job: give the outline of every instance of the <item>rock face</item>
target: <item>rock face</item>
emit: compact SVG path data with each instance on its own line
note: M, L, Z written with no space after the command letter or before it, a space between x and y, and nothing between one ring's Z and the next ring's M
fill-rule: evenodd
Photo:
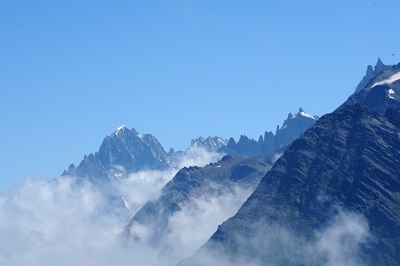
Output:
M340 108L357 103L361 103L368 106L382 114L384 114L388 108L400 108L400 64L387 68L380 72L371 79L369 81L362 90L357 93L353 94Z
M319 119L317 123L291 145L263 178L255 191L243 205L237 214L222 224L208 242L191 258L181 263L183 265L217 265L223 256L229 265L244 263L258 265L324 265L329 262L341 265L400 265L400 110L388 109L384 116L360 104L346 106ZM264 228L276 228L273 230L258 230L264 224ZM205 263L205 256L212 259ZM352 215L340 215L340 213L349 213ZM327 244L336 239L335 244ZM307 244L314 240L315 245ZM336 221L336 225L332 226L332 221ZM332 246L336 249L331 252ZM338 234L346 230L344 234Z
M221 206L215 206L219 203L213 203L213 208L227 209L234 208L230 215L234 214L248 197L254 190L262 178L281 154L282 150L251 159L240 156L233 157L228 155L222 158L219 162L210 164L202 168L196 167L182 168L175 176L162 190L159 198L148 202L136 213L127 226L125 232L127 239L133 239L137 241L144 241L148 244L166 249L175 247L170 247L168 241L168 236L170 232L170 219L184 208L184 206L190 206L191 216L199 216L204 215L196 204L201 199L211 203L213 199L222 197L227 199L227 195L231 195L230 200L226 200L222 201ZM213 218L206 221L214 229L210 233L204 240L205 241L217 227L221 223L230 216L218 219ZM194 235L203 233L192 231ZM204 242L201 242L196 248L200 247ZM143 237L143 231L147 232ZM193 214L197 211L201 213Z
M362 90L368 83L369 81L375 77L381 72L386 70L390 68L390 65L385 65L378 57L378 60L374 68L370 65L368 65L365 75L356 88L355 92L353 93L355 94Z
M220 148L225 146L227 141L219 137L210 137L206 138L200 137L191 141L191 146L184 151L175 151L172 149L167 153L157 139L150 134L141 135L134 129L129 129L125 126L121 126L113 133L105 138L100 147L98 152L92 153L84 157L78 167L72 164L63 172L62 176L75 176L85 178L95 182L103 181L109 178L123 178L132 173L144 170L163 170L175 168L179 168L182 159L188 157L194 157L199 155L203 151L216 153Z
M275 135L271 132L265 132L264 137L260 136L258 140L250 139L244 135L241 136L237 143L233 138L230 138L226 146L221 148L220 151L227 154L234 155L257 156L264 154L288 145L293 141L299 137L316 122L319 117L317 116L312 116L304 112L302 108L300 108L298 113L294 114L289 113L281 128L277 127Z
M134 129L129 130L126 126L121 126L112 134L104 139L98 152L85 156L77 168L72 164L67 171L64 171L63 176L75 176L88 178L93 181L103 180L111 177L120 178L125 176L126 174L142 170L161 170L168 169L174 166L173 162L155 137L149 134L141 135Z

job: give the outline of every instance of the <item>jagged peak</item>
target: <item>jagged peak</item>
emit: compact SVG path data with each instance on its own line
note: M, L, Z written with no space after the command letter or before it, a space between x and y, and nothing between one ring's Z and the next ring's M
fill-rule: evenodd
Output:
M379 73L388 69L392 66L388 65L385 65L380 58L379 56L377 62L373 68L372 65L368 65L367 68L365 76L362 79L357 86L355 92L352 94L355 94L359 92L364 89L371 79L375 78Z
M113 135L118 135L118 134L127 130L130 130L124 125L122 125L116 129L113 133Z
M381 59L380 60L379 56L376 64L374 68L374 74L376 75L380 73L380 72L388 69L392 66L391 65L387 65L383 63Z
M128 128L124 125L120 125L122 126L118 127L116 131L117 131L117 132Z
M132 128L131 130L127 127L125 125L121 125L121 126L116 129L118 130L115 130L111 136L118 136L118 137L122 134L126 134L127 132L131 132L138 137L142 139L143 137L136 129Z
M192 139L191 142L191 146L193 146L199 143L200 142L204 142L205 140L205 138L201 136L195 139Z
M309 114L303 111L305 110L301 107L299 109L299 112L294 114L294 115L291 113L289 113L287 119L283 121L282 127L279 127L279 125L277 125L276 131L275 135L276 134L283 129L287 127L289 123L291 123L292 120L304 119L304 118L308 119L317 120L319 119L319 117L315 115L315 116Z
M296 115L297 116L295 117L300 116L316 120L318 119L318 116L315 116L314 114L314 116L307 113L306 113L300 106L299 111Z
M250 139L245 135L241 135L239 141L241 142L246 141L246 142Z
M369 76L374 75L374 67L373 69L372 65L368 65L367 67L366 74L364 75Z
M298 113L295 114L289 113L287 118L284 122L282 128L286 125L288 120L293 119L295 119L299 117L299 116L308 118L316 120L318 119L318 116L314 116L307 113L306 113L302 107L300 107ZM279 130L279 127L277 127L277 130Z
M210 151L216 151L222 147L227 145L227 140L217 136L211 137L213 136L208 136L207 138L201 137L196 138L191 140L191 144L190 147L197 147L204 148Z
M379 56L376 64L375 66L375 70L376 68L381 66L385 66L385 65L380 58Z
M228 141L228 145L227 143L228 146L235 145L236 145L236 142L234 138L232 137L231 136L229 140Z

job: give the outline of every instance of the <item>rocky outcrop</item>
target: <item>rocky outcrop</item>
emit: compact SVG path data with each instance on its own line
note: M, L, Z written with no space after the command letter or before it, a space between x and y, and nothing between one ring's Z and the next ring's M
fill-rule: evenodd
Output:
M362 79L359 84L358 84L354 93L355 94L359 92L368 84L370 80L377 76L381 72L386 70L390 68L390 65L386 65L382 62L380 58L378 58L378 60L374 68L370 65L368 65L365 76Z

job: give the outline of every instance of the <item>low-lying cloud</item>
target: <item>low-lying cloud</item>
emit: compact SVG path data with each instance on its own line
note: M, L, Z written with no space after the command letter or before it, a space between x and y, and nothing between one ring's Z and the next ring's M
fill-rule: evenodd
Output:
M220 184L208 184L207 189L202 189L200 193L195 193L186 201L179 205L179 210L171 214L166 220L158 220L157 216L152 216L147 219L145 225L135 222L132 226L130 233L137 242L131 240L136 244L145 243L158 251L158 255L163 261L163 265L175 265L183 259L190 256L208 240L213 233L217 230L218 226L227 219L235 214L240 207L250 195L254 188L251 189L234 186L227 188Z
M177 164L178 168L180 168L192 166L197 166L202 167L211 162L215 162L219 160L219 159L224 155L220 153L215 151L209 151L206 149L202 147L197 147L191 146L179 155L178 156L176 164Z
M161 256L159 250L144 243L132 243L128 246L124 246L121 240L124 229L128 222L141 206L150 199L157 197L160 190L176 173L177 168L166 171L144 171L132 174L127 178L113 181L102 186L80 181L73 177L61 177L49 182L43 180L35 181L29 180L9 191L0 195L0 233L2 240L0 244L0 265L104 265L169 265L171 260L165 256ZM218 160L223 155L216 153L211 153L201 149L196 149L180 157L179 166L185 166L196 165L201 166Z
M168 232L159 246L150 245L145 241L131 242L127 245L122 239L125 227L136 212L150 199L157 199L161 188L175 175L177 169L167 171L144 171L132 174L128 178L112 182L104 186L94 185L88 182L78 182L72 177L57 178L51 182L29 180L9 191L0 195L0 265L27 266L66 265L105 265L173 265L194 253L216 231L217 226L236 212L252 191L235 187L223 190L216 187L213 191L224 192L201 195L191 201L180 205L180 210L168 218ZM363 265L357 254L358 249L368 238L368 226L361 216L341 210L328 226L315 232L313 240L308 242L296 236L284 226L275 224L263 224L256 228L258 237L253 239L251 244L259 248L260 260L250 260L239 258L237 262L243 265L278 265L282 258L276 255L283 254L292 262L296 261L305 265L313 264L324 265ZM202 165L220 159L220 154L198 150L181 159L181 166ZM212 259L203 265L232 265L232 262L222 256L215 259L204 253L203 260ZM142 234L151 234L145 224L140 230Z
M237 249L235 254L228 254L225 248L216 242L208 246L209 249L202 248L193 258L181 264L186 265L222 266L235 265L269 266L284 265L310 265L333 266L348 266L346 265L359 266L366 265L360 252L363 245L367 244L371 240L369 230L368 224L364 217L355 213L338 209L336 214L324 227L317 229L309 233L307 238L301 235L283 223L276 221L264 221L253 224L251 231L251 236L236 235L234 241L242 244L238 251ZM229 245L232 243L224 243Z
M0 213L0 234L2 238L0 245L0 265L84 265L89 265L96 261L100 265L104 265L104 258L100 259L107 250L116 250L117 238L123 222L111 214L107 215L107 206L104 198L101 193L89 184L77 186L72 178L58 179L52 182L38 181L28 181L15 189L1 196Z

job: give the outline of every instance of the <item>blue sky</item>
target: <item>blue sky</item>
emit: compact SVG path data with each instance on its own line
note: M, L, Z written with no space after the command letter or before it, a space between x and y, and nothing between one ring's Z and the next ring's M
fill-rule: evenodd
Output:
M398 11L400 4L399 0L319 1L207 1L193 0L147 1L36 1L1 0L0 5L0 116L1 122L0 145L0 191L4 191L28 178L40 178L49 179L58 175L71 163L78 164L84 155L97 150L103 138L123 124L142 133L150 133L157 137L165 148L183 149L189 145L191 139L201 136L238 137L243 134L256 138L266 130L274 130L290 112L296 112L301 105L308 113L321 115L332 111L350 95L363 75L368 64L375 64L378 56L388 65L400 62Z

